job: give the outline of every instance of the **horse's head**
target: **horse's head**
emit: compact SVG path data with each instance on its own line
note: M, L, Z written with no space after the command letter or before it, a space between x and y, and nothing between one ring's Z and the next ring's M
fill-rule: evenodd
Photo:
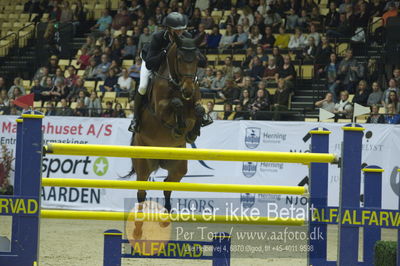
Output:
M199 59L199 53L198 46L204 38L203 34L194 39L189 38L181 37L173 33L173 37L174 45L170 48L176 48L170 50L172 58L173 63L170 67L171 74L172 74L177 82L178 86L181 91L183 98L187 100L191 99L194 94L197 84L197 66Z

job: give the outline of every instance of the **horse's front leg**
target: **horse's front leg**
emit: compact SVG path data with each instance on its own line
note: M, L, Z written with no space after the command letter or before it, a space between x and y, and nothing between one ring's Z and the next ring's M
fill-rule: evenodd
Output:
M205 110L203 106L200 104L196 104L194 109L195 113L195 117L196 119L195 124L192 130L189 132L188 133L186 137L186 141L189 143L194 143L198 136L200 136L200 131L202 123L203 118L205 114Z
M183 108L184 106L182 101L178 98L173 98L170 103L171 106L173 110L174 114L175 121L177 126L174 128L174 132L177 137L179 137L183 135L184 130L186 127L186 123L184 119Z

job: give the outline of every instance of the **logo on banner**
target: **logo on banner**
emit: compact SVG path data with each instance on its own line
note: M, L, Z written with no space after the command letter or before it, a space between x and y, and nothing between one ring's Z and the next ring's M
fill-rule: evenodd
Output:
M242 172L244 176L250 178L254 176L256 174L257 170L257 162L243 162L242 168Z
M260 128L254 127L248 127L250 128L246 128L245 144L247 148L252 149L253 149L257 148L260 142L261 130Z
M274 133L264 132L262 136L263 136L263 143L270 143L279 144L285 141L286 141L287 135L288 134L278 133Z
M260 171L263 172L277 172L283 169L284 168L284 164L282 163L263 162L262 162L260 165Z
M242 193L240 199L241 204L243 207L244 208L251 208L255 203L255 194L247 193Z
M93 165L93 170L96 175L101 176L105 175L107 173L109 166L109 164L107 158L103 157L100 157L96 159Z

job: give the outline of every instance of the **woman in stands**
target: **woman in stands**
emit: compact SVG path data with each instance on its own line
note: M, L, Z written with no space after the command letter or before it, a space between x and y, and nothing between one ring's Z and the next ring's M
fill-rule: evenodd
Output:
M233 42L233 41L235 37L234 30L232 26L233 25L228 24L226 28L225 34L223 34L219 43L219 48L222 49L228 49Z
M371 106L371 113L369 117L367 119L366 123L380 124L384 124L385 122L385 117L381 114L379 114L379 106L375 104Z

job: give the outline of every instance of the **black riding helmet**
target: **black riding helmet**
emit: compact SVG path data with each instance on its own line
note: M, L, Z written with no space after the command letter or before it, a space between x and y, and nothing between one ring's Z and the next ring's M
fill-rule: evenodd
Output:
M163 25L172 29L177 30L181 30L186 29L188 21L188 17L177 12L172 12L166 16L163 21Z

